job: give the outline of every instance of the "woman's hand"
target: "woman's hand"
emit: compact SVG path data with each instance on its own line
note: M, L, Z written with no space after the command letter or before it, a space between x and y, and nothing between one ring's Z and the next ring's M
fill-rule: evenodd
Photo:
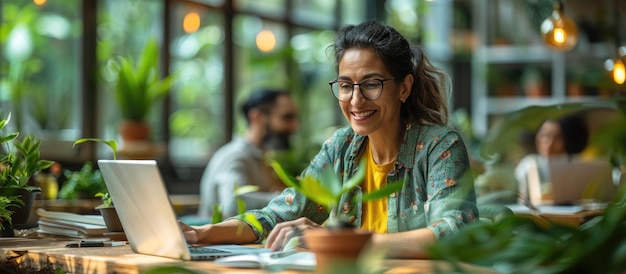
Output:
M277 251L282 249L293 236L300 236L299 232L307 229L321 227L319 224L317 224L305 217L303 217L296 220L284 222L277 224L267 237L266 247L274 251Z
M181 230L182 231L186 241L190 244L194 244L198 243L199 239L198 234L199 234L197 230L193 227L186 224L180 221L178 221L179 226Z

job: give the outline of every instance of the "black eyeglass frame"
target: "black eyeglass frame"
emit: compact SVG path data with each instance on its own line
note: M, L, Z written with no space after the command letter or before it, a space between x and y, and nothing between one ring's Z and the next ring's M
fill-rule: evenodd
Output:
M336 99L342 102L346 102L351 100L353 98L354 94L355 86L359 86L359 91L363 97L369 100L375 100L381 97L383 93L384 89L384 82L389 80L393 80L396 78L392 77L390 78L380 78L366 79L358 83L354 84L347 81L337 79L330 81L329 82L330 89L332 94L336 97ZM381 86L380 88L380 92L376 98L370 98L363 93L363 89L361 87L362 84L368 81L371 81L374 80L380 81ZM340 100L338 96L333 90L333 84L341 82L352 85L352 87L351 96L346 100Z

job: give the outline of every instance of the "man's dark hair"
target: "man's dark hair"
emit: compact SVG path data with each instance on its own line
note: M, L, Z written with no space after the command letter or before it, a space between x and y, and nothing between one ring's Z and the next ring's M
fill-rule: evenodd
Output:
M250 111L254 109L258 109L264 113L268 114L272 108L275 104L278 97L282 95L286 95L289 96L289 92L284 90L272 89L261 89L252 93L246 102L243 104L241 109L247 122L249 122L249 115Z

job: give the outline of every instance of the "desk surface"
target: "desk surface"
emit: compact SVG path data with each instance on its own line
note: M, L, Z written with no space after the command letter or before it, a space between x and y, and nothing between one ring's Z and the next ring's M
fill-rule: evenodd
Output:
M216 266L210 261L199 262L183 261L134 253L128 245L112 247L66 248L65 244L76 241L49 239L0 238L0 272L5 271L12 273L31 273L35 272L52 273L59 269L72 273L140 273L158 267L168 267L177 266L201 273L267 273L258 269L241 269ZM380 268L386 273L433 273L435 266L446 269L447 263L428 260L384 260ZM495 272L490 269L469 265L465 265L468 271L479 273ZM297 272L282 272L286 273L299 273Z
M604 213L604 209L598 209L586 210L578 206L552 206L538 207L539 211L535 212L522 205L509 205L508 207L518 216L533 218L534 219L541 223L548 224L552 222L574 226L579 226L591 219Z

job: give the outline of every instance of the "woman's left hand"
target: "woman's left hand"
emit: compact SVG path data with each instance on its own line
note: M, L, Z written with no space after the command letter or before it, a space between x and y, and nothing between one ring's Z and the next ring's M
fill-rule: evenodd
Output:
M305 217L303 217L296 220L284 222L277 224L268 236L266 244L266 248L276 251L281 250L288 242L292 237L296 236L300 236L300 231L308 229L321 227L320 225L312 221Z

